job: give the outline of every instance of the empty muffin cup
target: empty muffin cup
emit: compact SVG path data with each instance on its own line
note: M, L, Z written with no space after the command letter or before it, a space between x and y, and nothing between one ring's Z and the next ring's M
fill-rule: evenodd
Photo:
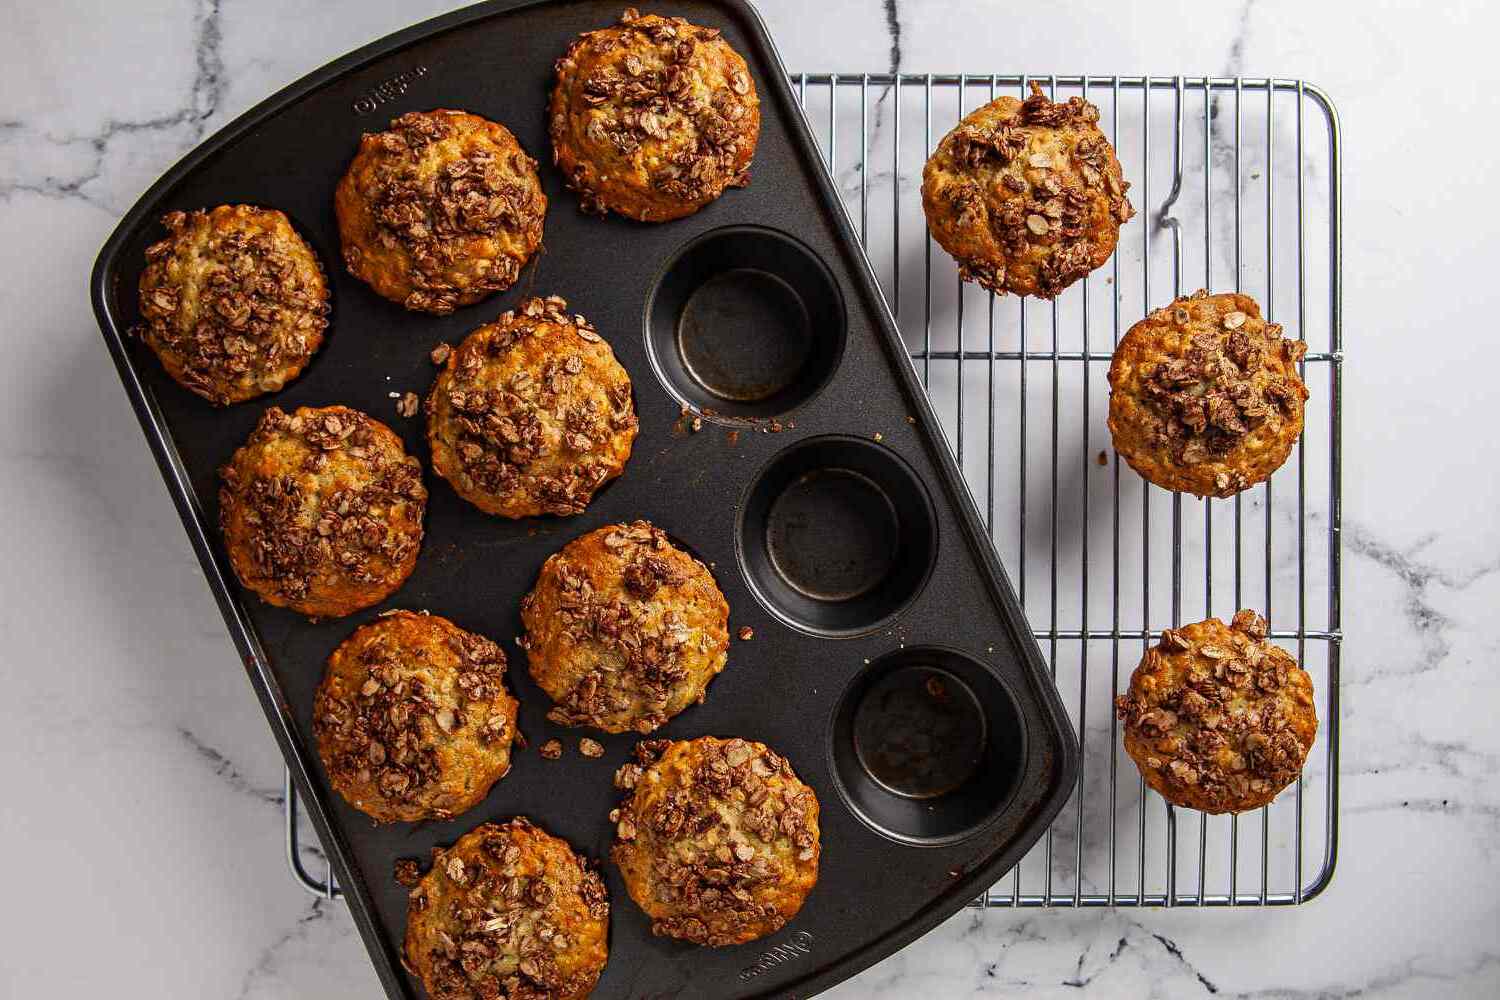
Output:
M796 627L823 636L853 635L873 630L906 608L923 588L937 555L937 530L931 500L912 469L889 448L864 439L841 436L811 438L782 452L759 474L742 506L737 543L743 569L757 596L774 614Z
M655 372L678 400L711 418L751 420L784 416L814 396L831 377L843 353L846 331L843 301L831 272L806 246L782 234L762 227L732 227L709 232L689 244L667 266L652 293L646 311L647 345Z
M1004 808L1014 790L1025 759L1025 733L1018 709L1003 682L983 663L955 650L936 647L912 647L879 658L853 681L835 710L831 751L839 790L854 812L875 831L901 842L926 845L950 844L978 831Z

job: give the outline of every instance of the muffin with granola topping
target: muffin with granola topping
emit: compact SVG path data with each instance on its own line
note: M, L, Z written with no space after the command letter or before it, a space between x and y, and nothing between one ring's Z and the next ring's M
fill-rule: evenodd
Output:
M506 656L497 644L432 614L390 611L356 631L332 653L315 698L313 726L320 755L333 787L353 806L380 822L448 819L476 806L510 769L518 703L505 688Z
M514 518L581 513L601 486L621 473L629 457L637 430L631 382L609 346L583 316L566 312L567 303L557 296L530 299L469 335L457 349L448 352L426 404L433 467L462 497L488 513Z
M1305 342L1284 338L1281 326L1265 321L1255 300L1241 294L1210 294L1201 290L1152 313L1129 330L1116 347L1108 375L1111 390L1108 423L1115 449L1135 471L1162 488L1206 497L1228 497L1268 478L1285 462L1302 431L1307 390L1297 368L1307 349Z
M141 337L156 354L169 375L186 388L220 407L277 391L299 375L322 344L329 314L329 289L317 256L281 211L245 205L221 205L206 211L171 211L160 220L170 235L146 249L147 264L139 279Z
M364 134L358 151L335 191L335 206L345 262L351 274L369 284L380 295L413 311L443 315L510 287L541 243L546 203L534 162L504 126L463 111L441 109L407 113L393 120L387 132Z
M1266 620L1251 610L1239 610L1229 625L1216 618L1164 631L1160 642L1147 653L1132 675L1128 693L1117 698L1116 712L1124 725L1124 746L1148 784L1172 804L1211 813L1242 812L1266 805L1301 772L1316 735L1317 722L1311 678L1289 653L1268 641Z
M410 891L403 953L406 965L434 1000L579 1000L591 994L607 961L609 904L606 887L596 870L562 839L552 836L522 816L503 824L485 823L464 836L446 851L435 851L431 869Z
M613 733L632 731L647 734L702 698L710 681L725 667L728 645L728 606L709 570L647 521L605 526L576 539L546 561L534 587L522 602L523 639L532 678L556 702L547 718L562 725L586 725Z
M815 793L799 780L787 760L759 742L702 737L686 741L650 740L637 746L636 760L617 771L616 785L629 793L611 817L617 832L611 855L632 898L652 919L652 933L713 947L746 943L778 931L797 914L817 881L820 856L819 804Z
M549 107L554 159L586 212L615 212L639 221L667 221L692 214L719 197L728 186L746 186L760 128L759 99L745 61L714 28L694 25L679 17L644 16L629 7L617 24L582 34L556 63L556 82Z
M1107 262L1117 243L1119 227L1133 216L1122 171L1112 145L1098 127L1099 109L1079 96L1056 104L1033 82L1031 95L1024 100L1004 95L967 115L943 139L923 168L922 205L934 239L959 263L961 277L994 292L1053 299L1076 280Z
M382 601L401 586L414 568L423 535L423 517L427 496L417 460L406 454L401 439L383 423L349 407L300 408L290 415L275 406L266 411L248 440L221 470L220 525L230 561L241 584L268 602L316 618L340 617Z

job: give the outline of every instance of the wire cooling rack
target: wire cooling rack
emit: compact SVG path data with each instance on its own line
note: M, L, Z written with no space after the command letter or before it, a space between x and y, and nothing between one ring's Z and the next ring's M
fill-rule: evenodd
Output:
M1299 80L1171 77L801 74L791 78L843 200L1042 648L1079 735L1083 763L1073 796L1045 837L1010 873L973 903L976 907L1279 905L1305 902L1329 884L1336 858L1339 742L1341 391L1341 156L1337 114L1323 91ZM992 296L958 280L955 264L927 236L918 193L925 156L963 114L1003 93L1024 96L1034 79L1057 101L1080 95L1101 107L1101 125L1114 141L1137 209L1111 262L1051 302ZM1291 460L1266 483L1232 499L1201 501L1156 489L1114 460L1105 426L1108 362L1121 332L1151 309L1196 288L1250 293L1270 318L1310 345L1302 370L1311 393L1302 437ZM1247 606L1260 610L1314 679L1320 727L1317 744L1297 785L1254 814L1214 817L1169 806L1147 789L1122 748L1112 706L1143 651L1162 628ZM301 839L295 789L285 782L287 858L296 879L307 891L332 898L340 892L320 850Z

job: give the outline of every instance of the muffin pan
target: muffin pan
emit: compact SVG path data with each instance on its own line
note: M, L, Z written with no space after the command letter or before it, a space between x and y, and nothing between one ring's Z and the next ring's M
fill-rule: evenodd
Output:
M393 35L310 75L246 114L186 157L142 197L103 248L92 278L92 296L106 342L389 997L418 998L421 988L400 967L406 893L392 878L393 863L450 843L480 823L524 815L596 859L609 853L614 772L638 737L561 729L544 721L550 701L527 677L518 607L546 557L582 533L609 523L647 517L709 564L732 610L730 662L702 703L674 718L654 736L742 736L785 753L823 803L821 879L800 914L780 932L745 946L706 950L655 937L607 862L602 869L612 897L610 958L595 997L807 997L886 956L956 911L1016 862L1057 814L1076 778L1077 746L1033 640L931 412L760 20L741 0L661 3L650 10L718 27L748 61L762 99L762 132L750 183L684 220L655 226L581 214L555 169L541 170L549 204L544 251L512 290L443 318L408 313L376 296L341 268L332 193L362 134L409 110L458 107L504 123L543 164L550 158L545 109L553 61L578 33L615 21L619 2L484 3ZM393 393L426 393L438 372L427 356L531 294L559 294L594 323L633 378L640 433L628 468L579 517L504 521L475 511L429 470L423 420L398 418ZM390 601L342 620L317 623L261 603L235 583L216 529L216 472L268 406L350 405L388 423L423 462L430 494L423 551L411 579ZM475 809L449 822L374 827L331 791L311 738L313 694L328 656L354 629L388 608L426 609L503 643L531 747L556 736L568 749L558 762L523 749L510 772ZM138 320L135 284L165 211L241 202L283 209L328 268L336 306L326 345L301 378L277 395L218 411L174 384L129 330ZM575 752L585 734L605 745L602 761Z

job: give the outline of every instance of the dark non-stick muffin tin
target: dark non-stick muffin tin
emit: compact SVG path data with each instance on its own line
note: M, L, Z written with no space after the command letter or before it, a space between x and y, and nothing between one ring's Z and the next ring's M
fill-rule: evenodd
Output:
M481 822L523 814L596 859L608 856L614 773L638 738L556 728L516 646L520 603L548 554L602 524L648 518L711 566L731 608L729 664L699 704L670 721L657 737L738 736L763 741L786 755L823 804L821 879L798 916L779 933L744 946L706 950L655 936L610 865L603 866L612 901L610 959L596 997L806 997L878 961L953 913L1017 861L1060 809L1076 777L1076 742L1015 599L918 383L761 22L743 0L688 0L649 8L719 28L748 61L761 97L763 125L750 183L684 220L656 226L584 215L551 167L545 108L555 59L578 33L615 22L623 5L595 0L523 3L500 0L445 16L366 47L285 89L209 139L152 187L124 219L97 259L91 291L105 339L388 995L422 995L400 964L407 894L390 875L397 858L423 858ZM632 379L641 430L628 468L578 517L509 521L483 515L430 473L424 550L410 581L386 603L341 620L316 623L262 603L235 582L217 532L216 472L268 408L349 404L389 423L427 465L424 421L397 417L392 393L427 392L437 372L428 355L531 294L562 295L606 337ZM311 738L313 696L328 654L356 628L386 608L428 609L505 645L529 749L480 806L451 821L376 827L331 791ZM510 291L442 318L405 312L347 275L342 267L331 199L363 132L380 130L398 113L442 107L464 109L505 124L538 160L549 203L544 250ZM335 298L329 341L301 378L277 395L218 410L177 386L129 330L137 321L136 282L164 212L244 202L283 209L326 262ZM544 761L534 747L555 735L569 748L562 761ZM602 761L575 752L582 735L604 742Z

